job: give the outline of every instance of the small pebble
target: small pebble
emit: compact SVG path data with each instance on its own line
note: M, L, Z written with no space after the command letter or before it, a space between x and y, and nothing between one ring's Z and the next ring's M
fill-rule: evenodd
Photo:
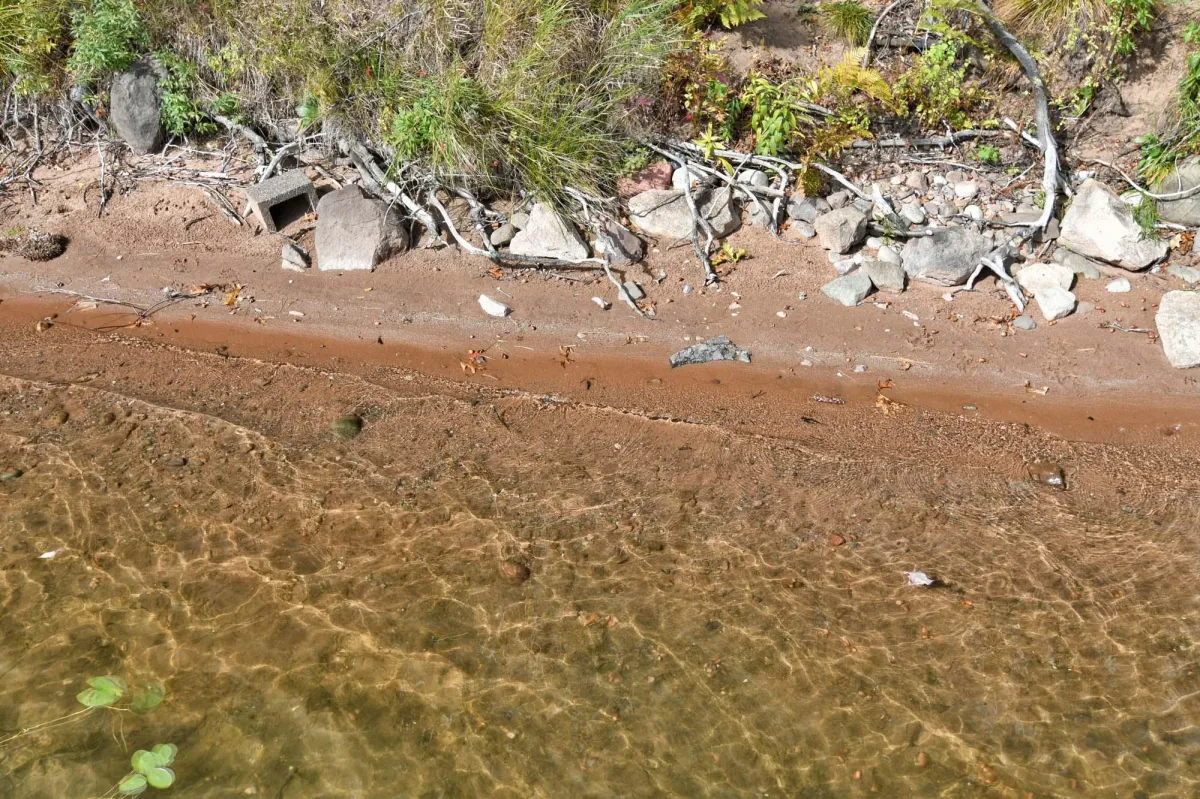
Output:
M1013 327L1021 330L1030 331L1036 329L1037 325L1035 320L1029 316L1022 315L1015 318L1012 323Z
M855 366L853 371L856 373L865 373L867 370L867 366L859 364Z
M23 476L24 472L20 468L16 469L12 469L0 474L0 482L7 482L18 479Z

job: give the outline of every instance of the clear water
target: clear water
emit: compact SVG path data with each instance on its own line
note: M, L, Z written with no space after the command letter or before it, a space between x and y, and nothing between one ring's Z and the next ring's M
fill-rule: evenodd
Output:
M256 409L265 418L292 413L297 423L273 438L215 416L145 404L83 387L63 388L0 378L0 469L21 466L25 475L0 484L0 731L11 733L72 713L85 678L103 673L164 683L168 701L147 715L98 711L0 745L0 798L100 797L126 773L131 750L166 741L178 744L177 783L163 797L490 797L1195 796L1200 784L1200 679L1196 675L1199 470L1185 458L1062 444L1020 428L965 428L918 417L773 438L518 398L466 402L433 393L402 396L360 383L351 389L368 422L362 438L340 444L324 429L334 409ZM1048 452L1068 464L1069 491L1034 485L1022 464ZM935 588L910 587L903 573L919 568L944 581Z

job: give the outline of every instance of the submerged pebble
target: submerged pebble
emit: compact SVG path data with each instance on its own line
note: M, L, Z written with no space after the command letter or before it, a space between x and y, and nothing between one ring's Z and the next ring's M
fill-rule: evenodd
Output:
M0 475L0 482L7 482L18 479L23 476L24 472L18 468L6 471Z

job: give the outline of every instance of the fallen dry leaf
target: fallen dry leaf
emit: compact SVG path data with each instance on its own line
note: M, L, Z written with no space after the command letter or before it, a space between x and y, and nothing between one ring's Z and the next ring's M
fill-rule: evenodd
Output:
M885 415L889 415L907 406L891 399L880 393L875 400L875 407Z
M222 304L229 307L234 307L240 299L240 292L243 287L241 284L235 284L233 288L226 292L225 296L222 300Z

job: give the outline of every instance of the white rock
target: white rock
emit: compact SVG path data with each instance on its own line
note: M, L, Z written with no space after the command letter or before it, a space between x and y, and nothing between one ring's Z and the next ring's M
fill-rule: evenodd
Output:
M740 184L763 188L767 187L770 183L769 176L761 170L749 169L741 172L737 175L736 182Z
M601 309L605 310L609 310L612 304L603 298L595 295L592 299L593 302L598 305Z
M1162 297L1155 320L1158 332L1166 357L1174 368L1189 368L1200 366L1200 292L1188 291L1170 291Z
M538 203L531 209L526 226L515 234L510 244L510 251L515 254L542 257L557 258L569 261L578 261L588 257L589 253L588 245L572 222L545 205Z
M1088 180L1081 186L1063 218L1058 244L1083 255L1133 271L1142 270L1163 259L1167 252L1167 243L1161 240L1144 238L1141 229L1133 218L1132 213L1111 188L1094 180Z
M511 313L511 309L502 303L486 295L481 294L478 301L484 312L493 317L502 318Z
M900 214L904 219L912 224L919 225L923 224L927 218L924 208L919 204L914 202L903 205L900 210Z
M1076 298L1073 293L1058 286L1048 286L1035 293L1034 297L1042 314L1047 321L1052 321L1066 317L1074 311L1076 306Z
M963 214L974 221L979 222L983 221L984 215L983 209L979 206L973 204L968 206L964 209Z
M1028 292L1034 294L1046 288L1055 287L1070 291L1075 275L1072 269L1063 265L1057 264L1034 263L1026 266L1016 273L1016 280L1019 285Z
M967 200L972 199L978 195L979 191L979 186L977 182L971 181L966 181L954 184L954 193L957 198Z
M1131 285L1129 280L1125 278L1117 278L1108 283L1106 287L1106 290L1111 293L1127 293L1131 291Z
M877 260L886 263L890 263L899 265L902 264L902 258L899 252L890 246L884 246L879 248L877 255Z

